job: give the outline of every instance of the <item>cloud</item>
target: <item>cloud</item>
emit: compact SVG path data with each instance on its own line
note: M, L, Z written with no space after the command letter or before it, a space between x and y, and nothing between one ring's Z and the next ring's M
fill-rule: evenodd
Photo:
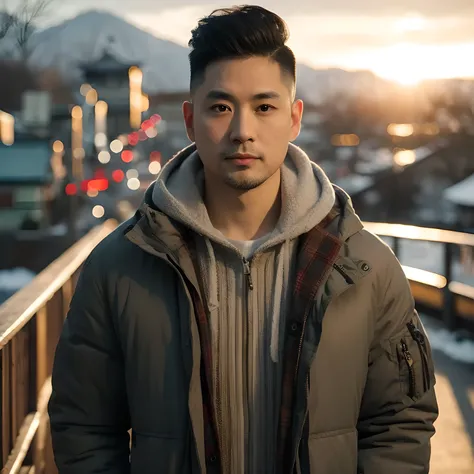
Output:
M391 46L400 44L427 45L433 50L444 45L451 45L450 55L464 44L474 43L474 0L453 0L449 2L437 0L398 0L398 4L384 5L378 0L295 0L291 2L279 0L261 0L260 4L265 5L284 16L290 28L290 44L300 61L319 66L357 64L365 57L375 62L388 53ZM148 0L103 0L100 7L121 16L152 33L186 46L190 36L191 29L195 27L199 18L208 14L215 8L225 5L208 0L204 4L189 0L162 0L158 3ZM89 10L93 0L66 0L62 5L54 3L56 21L75 14L80 10ZM472 15L462 14L471 9Z
M414 12L427 17L457 16L462 17L470 13L474 13L474 2L470 0L397 0L397 2L382 2L378 0L294 0L290 2L286 0L261 0L258 4L283 15L290 15L296 13L321 15L326 14L384 16L393 15L403 15L407 13ZM197 0L162 0L158 3L154 0L117 0L105 0L103 4L120 8L135 9L143 7L152 9L157 12L171 8L177 8L185 6L199 7L202 3ZM212 1L211 4L216 8L233 5L233 2L218 2ZM79 4L78 0L67 0L67 3Z
M415 12L421 15L432 18L450 16L465 17L470 14L474 14L474 2L470 0L402 0L383 2L376 0L296 0L289 2L285 0L261 0L259 4L284 16L295 14L318 15L334 14L348 16L366 15L376 17L380 16L401 15ZM153 0L101 0L100 7L108 10L113 9L121 13L140 14L144 10L154 14L171 8L192 7L201 7L201 2L197 0ZM81 7L81 9L97 7L97 2L93 0L64 0L63 5ZM211 1L209 9L204 14L210 13L213 8L233 5L235 2L221 2ZM8 0L13 3L21 0ZM59 0L55 0L59 5Z

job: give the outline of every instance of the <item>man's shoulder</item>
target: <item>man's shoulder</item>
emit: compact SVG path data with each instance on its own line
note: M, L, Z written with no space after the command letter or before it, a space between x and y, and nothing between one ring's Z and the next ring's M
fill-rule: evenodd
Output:
M396 267L400 267L400 263L389 245L379 237L365 228L364 227L348 239L347 244L349 248L349 253L356 256L361 260L365 260L371 263L372 268L377 271L385 271L389 268Z
M102 271L113 269L127 264L134 259L140 252L138 247L128 240L126 234L134 222L134 217L120 224L102 240L95 247L87 258L86 265Z
M372 278L375 282L374 289L385 297L410 293L410 287L402 266L400 262L389 245L379 237L368 230L363 228L351 237L347 242L349 254L370 264Z

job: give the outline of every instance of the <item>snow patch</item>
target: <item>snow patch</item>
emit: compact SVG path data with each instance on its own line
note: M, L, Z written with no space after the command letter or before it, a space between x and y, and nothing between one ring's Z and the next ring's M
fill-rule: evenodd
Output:
M433 330L427 332L432 349L440 351L444 353L451 358L457 361L470 364L474 364L474 341L469 339L460 339L456 334L444 329Z
M25 268L13 268L15 269L4 270L0 270L0 290L11 292L17 291L32 281L35 276L35 273Z

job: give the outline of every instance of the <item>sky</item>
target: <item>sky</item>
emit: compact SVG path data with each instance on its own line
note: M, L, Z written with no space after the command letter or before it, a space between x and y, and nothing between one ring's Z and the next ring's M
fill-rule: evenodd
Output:
M474 0L390 0L383 2L376 0L264 0L259 4L280 14L288 24L291 34L289 43L300 61L316 67L340 67L346 69L368 69L383 77L407 84L414 84L423 79L453 77L474 77ZM192 29L200 18L216 8L229 6L233 3L219 3L208 0L204 3L191 0L102 0L99 8L114 12L148 31L186 46ZM81 11L97 8L96 0L53 0L46 19L46 24L56 23ZM33 2L38 0L5 0L11 6L23 1Z

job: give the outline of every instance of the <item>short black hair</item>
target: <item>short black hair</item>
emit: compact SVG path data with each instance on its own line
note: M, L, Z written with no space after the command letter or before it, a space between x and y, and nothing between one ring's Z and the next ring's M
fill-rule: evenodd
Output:
M289 37L289 30L284 20L276 14L259 6L251 5L244 5L214 10L210 15L199 20L197 27L191 31L192 36L188 44L192 49L189 54L190 70L190 85L191 93L204 79L205 71L209 64L220 60L256 57L266 57L270 58L280 65L282 72L288 74L293 81L294 86L296 82L296 62L294 54L290 48L285 44Z

